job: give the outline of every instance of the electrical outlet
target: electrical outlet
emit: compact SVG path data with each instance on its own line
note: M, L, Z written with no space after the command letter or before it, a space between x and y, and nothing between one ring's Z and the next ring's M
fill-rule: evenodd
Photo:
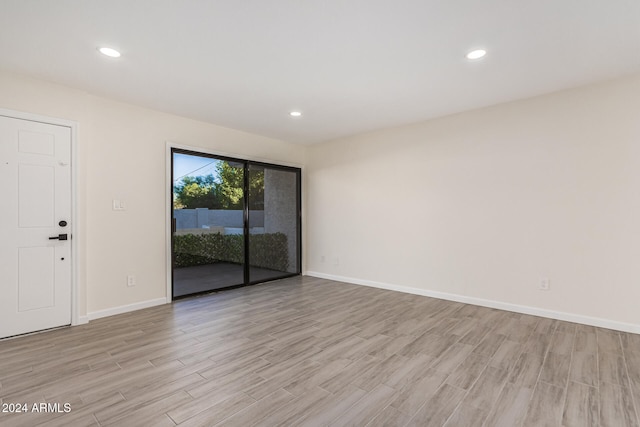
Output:
M323 263L325 263L326 260L325 255L322 255L320 258L320 262Z
M334 257L333 260L333 265L335 266L339 266L340 264L340 262L339 257Z
M540 280L538 289L541 290L545 291L549 291L550 289L550 279L548 278L541 278Z
M136 279L134 275L128 275L127 278L127 285L128 287L132 287L136 285Z

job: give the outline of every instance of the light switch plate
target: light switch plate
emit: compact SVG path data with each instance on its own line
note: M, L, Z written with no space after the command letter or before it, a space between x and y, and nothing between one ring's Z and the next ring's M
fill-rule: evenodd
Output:
M113 209L114 211L125 210L125 205L123 201L115 199L113 199Z

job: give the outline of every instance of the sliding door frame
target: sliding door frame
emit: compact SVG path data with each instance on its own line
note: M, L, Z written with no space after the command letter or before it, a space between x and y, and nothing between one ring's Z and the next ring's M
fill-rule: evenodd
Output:
M302 271L302 167L295 165L274 164L260 160L253 160L249 158L242 158L232 154L212 152L198 147L192 147L166 142L166 182L167 194L166 198L167 214L166 228L167 256L167 288L166 299L168 304L173 301L173 264L174 232L173 209L173 154L178 153L204 157L243 164L244 171L243 208L244 262L243 281L242 284L206 291L202 293L251 285L301 275ZM249 225L249 170L249 166L255 166L291 172L296 173L296 237L297 241L296 250L297 270L293 273L284 273L280 276L265 280L250 280Z

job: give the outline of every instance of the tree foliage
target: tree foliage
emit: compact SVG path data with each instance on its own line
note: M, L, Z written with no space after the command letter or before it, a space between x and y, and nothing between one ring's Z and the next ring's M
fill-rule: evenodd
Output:
M178 183L174 184L174 209L191 209L200 208L234 210L243 209L244 168L235 166L226 161L219 161L216 165L216 173L202 176L184 176ZM250 169L249 174L249 208L253 210L264 210L264 169Z

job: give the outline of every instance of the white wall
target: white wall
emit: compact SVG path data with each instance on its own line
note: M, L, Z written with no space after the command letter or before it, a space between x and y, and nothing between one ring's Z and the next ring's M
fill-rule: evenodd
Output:
M525 306L537 312L640 331L640 74L615 81L460 114L418 124L371 133L315 146L309 152L307 198L308 215L307 270L310 274L384 286L400 286L418 293L444 293L451 297L508 307ZM537 290L540 277L551 279L551 290L547 292Z
M39 80L0 72L0 108L9 109L77 121L79 125L78 172L78 235L80 249L79 306L80 315L109 312L115 308L164 298L166 293L165 199L166 195L165 165L166 141L244 157L257 158L276 163L304 164L305 148L279 141L118 102ZM125 211L112 211L112 199L123 200L127 206ZM135 287L126 287L127 274L134 274L138 280ZM148 211L158 212L150 220Z

